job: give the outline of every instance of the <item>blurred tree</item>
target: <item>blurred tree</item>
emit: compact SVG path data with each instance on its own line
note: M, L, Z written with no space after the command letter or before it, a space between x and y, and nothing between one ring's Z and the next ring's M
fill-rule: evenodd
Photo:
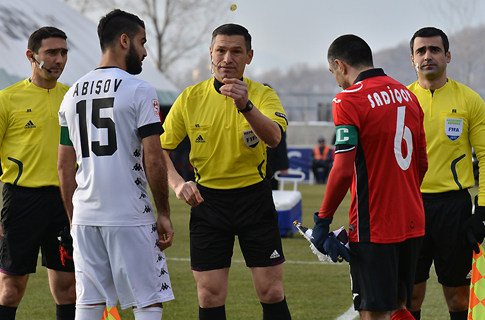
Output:
M209 48L210 34L214 28L218 26L215 21L223 20L229 10L224 4L225 0L101 0L62 0L67 4L90 17L93 12L103 10L103 14L114 8L119 8L139 15L147 25L147 36L149 40L147 48L158 69L170 76L169 69L175 62L188 57L196 48L205 43ZM151 46L153 39L155 44Z

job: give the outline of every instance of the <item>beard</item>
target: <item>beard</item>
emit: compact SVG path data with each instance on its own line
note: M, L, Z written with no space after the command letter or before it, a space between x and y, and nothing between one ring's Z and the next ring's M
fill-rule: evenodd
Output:
M142 72L141 60L134 46L135 45L130 44L130 49L126 57L126 64L127 72L133 75L136 75Z

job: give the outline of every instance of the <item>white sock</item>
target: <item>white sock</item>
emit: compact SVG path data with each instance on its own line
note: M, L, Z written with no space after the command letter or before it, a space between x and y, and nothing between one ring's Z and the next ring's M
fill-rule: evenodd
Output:
M102 319L103 314L106 307L105 305L76 305L75 319L78 320L85 320Z
M147 307L143 308L134 308L133 311L135 318L135 320L160 320L162 317L162 313L163 309L159 307Z

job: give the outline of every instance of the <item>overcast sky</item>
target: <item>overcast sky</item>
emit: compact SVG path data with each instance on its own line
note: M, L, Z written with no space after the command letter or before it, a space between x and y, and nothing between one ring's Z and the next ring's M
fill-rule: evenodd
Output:
M236 23L247 27L253 38L254 57L250 67L252 74L276 68L286 69L295 64L305 63L309 66L322 65L326 66L326 51L333 40L341 35L351 33L362 37L371 47L374 52L408 42L415 31L424 26L436 26L449 35L469 26L485 25L485 0L328 0L221 0L224 14L212 20L211 31L223 23ZM188 69L195 68L200 58L206 55L209 62L208 48L210 44L210 32L206 42L192 55L176 64L177 68ZM88 11L87 15L96 25L104 12ZM230 11L231 4L237 4L237 10ZM142 20L148 18L141 15Z
M353 33L366 40L374 52L408 42L415 31L424 26L436 26L449 35L468 25L475 26L484 23L485 1L477 0L354 0L225 0L228 13L225 17L226 21L214 21L214 28L223 23L230 22L241 24L247 27L253 38L253 46L255 54L251 67L252 71L277 67L284 69L296 63L306 63L310 66L326 64L326 51L333 40L342 34ZM235 12L230 10L230 4L237 4Z

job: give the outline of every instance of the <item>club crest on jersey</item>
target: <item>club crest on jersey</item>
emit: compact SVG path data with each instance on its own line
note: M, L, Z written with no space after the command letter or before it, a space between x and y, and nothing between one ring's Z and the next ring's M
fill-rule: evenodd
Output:
M251 129L247 130L244 130L243 132L243 136L245 144L250 148L255 148L258 144L259 143L259 139L254 133Z
M161 116L159 114L160 111L159 107L159 103L157 99L152 99L152 103L154 111L154 113L157 117Z
M461 135L463 131L463 119L450 118L446 118L445 121L445 133L450 140L453 141L457 140Z

